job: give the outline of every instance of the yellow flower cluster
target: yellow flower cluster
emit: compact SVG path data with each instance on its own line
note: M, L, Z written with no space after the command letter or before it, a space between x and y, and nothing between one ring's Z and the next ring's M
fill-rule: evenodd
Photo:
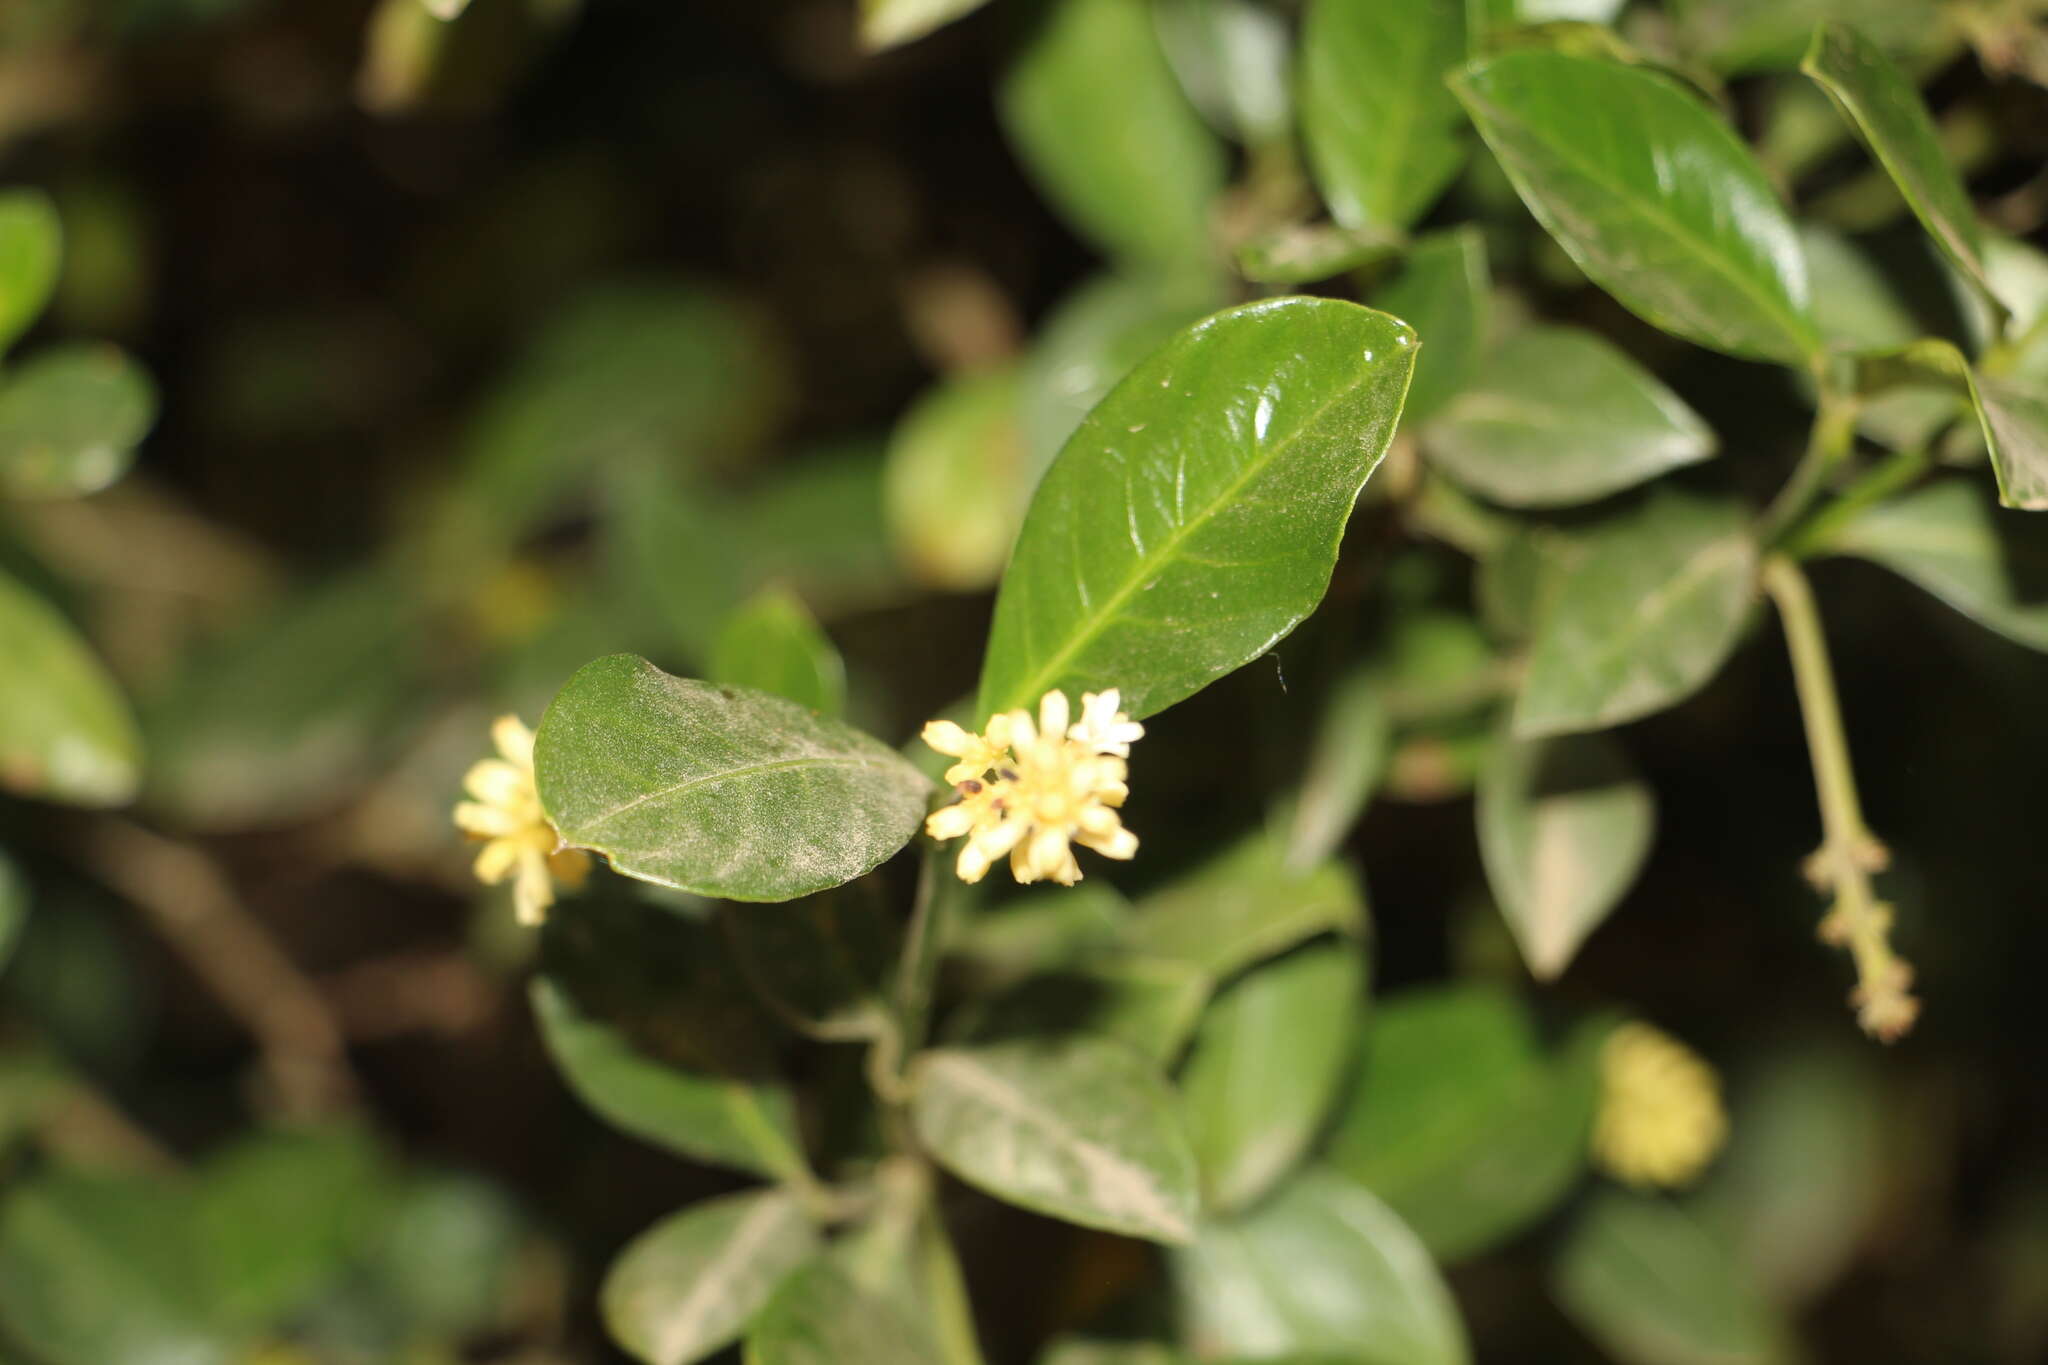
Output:
M922 740L936 751L956 759L944 778L955 786L959 799L930 815L926 832L940 841L966 836L955 867L963 882L978 883L995 860L1007 854L1015 881L1026 884L1046 879L1070 886L1083 876L1071 848L1075 842L1111 858L1131 859L1138 839L1122 825L1118 811L1128 794L1126 761L1131 745L1145 730L1121 711L1119 691L1083 694L1080 720L1072 722L1066 693L1054 689L1043 696L1036 722L1026 710L1016 710L991 717L984 733L975 734L950 721L932 721L923 728Z
M506 715L494 722L492 736L501 757L481 759L469 769L463 784L474 800L463 801L454 808L454 822L468 837L485 841L473 867L476 875L485 885L495 885L513 876L513 898L518 921L537 926L553 903L556 882L573 889L581 885L588 873L589 857L579 850L565 848L544 813L537 792L534 769L534 733L515 716Z
M1592 1152L1598 1166L1630 1185L1674 1187L1691 1183L1719 1151L1728 1132L1717 1075L1708 1064L1681 1043L1647 1024L1631 1022L1619 1025L1605 1043L1601 1057L1601 1100L1592 1137Z

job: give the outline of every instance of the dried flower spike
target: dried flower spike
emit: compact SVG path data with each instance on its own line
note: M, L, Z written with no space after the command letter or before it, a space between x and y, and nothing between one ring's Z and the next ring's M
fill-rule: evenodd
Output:
M937 751L958 760L945 773L959 797L927 818L926 833L942 841L966 836L955 866L963 882L979 882L996 859L1008 855L1013 878L1023 884L1049 879L1070 886L1082 876L1071 845L1078 843L1110 858L1131 859L1138 839L1122 825L1118 811L1128 794L1126 757L1144 729L1121 711L1118 690L1083 695L1080 719L1072 721L1067 696L1057 689L1044 694L1036 720L1023 709L991 716L984 732L977 735L950 721L932 721L923 729L924 742Z

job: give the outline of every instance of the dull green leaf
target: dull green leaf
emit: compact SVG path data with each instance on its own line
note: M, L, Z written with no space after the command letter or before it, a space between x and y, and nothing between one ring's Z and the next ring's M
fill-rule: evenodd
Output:
M1713 455L1718 444L1713 432L1677 395L1602 338L1581 329L1537 326L1511 335L1480 363L1478 374L1425 431L1424 442L1430 461L1461 484L1494 501L1517 507L1565 507L1595 500Z
M1238 272L1252 282L1290 286L1332 278L1367 265L1401 254L1402 238L1388 230L1373 228L1350 228L1324 223L1290 223L1267 231L1243 243L1236 252Z
M116 481L128 469L135 447L155 420L156 395L149 377L117 348L96 343L46 348L22 365L0 373L0 493L21 498L71 497L92 493Z
M1731 75L1766 70L1790 70L1797 67L1817 24L1827 21L1852 22L1880 46L1895 53L1919 53L1941 42L1945 31L1942 0L1774 0L1675 0L1670 4L1684 48L1723 74Z
M1742 356L1801 364L1822 347L1810 312L1805 264L1794 227L1747 147L1699 100L1660 73L1602 60L1526 48L1475 62L1453 77L1452 85L1530 210L1591 279L1648 322L1696 344Z
M1285 817L1286 845L1285 866L1293 872L1303 872L1332 857L1360 818L1385 772L1392 750L1392 722L1384 697L1386 682L1371 664L1355 667L1338 681L1324 705L1324 711L1309 750L1306 773Z
M19 794L93 807L121 805L133 798L140 780L141 747L133 717L114 681L62 614L5 573L0 572L0 683L0 788Z
M1183 960L1199 966L1219 980L1321 933L1333 932L1357 936L1367 930L1363 890L1340 863L1328 860L1303 871L1292 871L1286 866L1284 849L1268 837L1254 835L1142 902L1126 929L1126 941L1139 953Z
M1173 1252L1170 1263L1187 1339L1203 1357L1238 1355L1250 1358L1323 1354L1361 1365L1460 1365L1471 1357L1456 1305L1425 1248L1399 1217L1365 1188L1332 1171L1311 1167L1242 1219L1206 1223L1195 1245Z
M945 380L912 405L890 439L884 491L889 530L896 553L914 579L933 586L958 591L976 591L992 585L1002 573L1037 472L1028 465L1020 414L1020 382L1016 365L995 370Z
M1965 615L2021 645L2048 652L2048 552L2017 516L1997 510L1987 491L1968 480L1954 477L1866 509L1826 538L1825 550L1871 560L1905 577Z
M1470 225L1419 240L1406 255L1402 272L1375 295L1374 305L1414 326L1422 345L1402 418L1412 431L1461 392L1470 380L1486 343L1491 301L1491 282L1482 234Z
M1758 553L1738 504L1664 488L1607 519L1582 537L1583 552L1561 573L1536 632L1514 718L1514 734L1523 738L1609 728L1675 704L1705 684L1738 642L1753 600Z
M1531 972L1542 981L1562 974L1584 940L1614 909L1643 866L1655 834L1655 798L1618 744L1606 735L1587 734L1528 741L1505 736L1494 746L1480 775L1476 807L1480 848L1489 884Z
M1858 357L1858 385L1877 394L1901 385L1909 391L1930 383L1966 397L1976 413L2004 506L2028 510L2048 510L2048 384L1980 374L1952 342L1927 336L1895 351L1866 353Z
M1003 1200L1068 1221L1162 1242L1185 1242L1193 1236L1198 1201L1196 1164L1180 1126L1172 1092L1154 1065L1121 1043L1079 1035L1061 1042L1015 1042L928 1051L914 1064L911 1115L921 1141L951 1172Z
M62 226L49 198L38 190L18 189L0 193L0 352L4 352L40 316L57 282L62 258Z
M970 1004L958 1014L952 1037L963 1041L983 1043L1021 1038L1052 1039L1075 1033L1087 1033L1122 1042L1161 1066L1169 1065L1186 1044L1213 986L1202 968L1180 960L1117 953L1112 949L1075 965L1040 971L978 1005Z
M543 806L566 842L605 853L617 871L699 894L738 900L785 900L836 886L869 870L907 844L923 818L930 783L890 748L849 726L764 692L672 677L633 655L615 655L589 663L569 680L547 711L536 740L536 773Z
M787 1191L772 1189L739 1193L698 1203L666 1218L641 1233L611 1262L599 1301L608 1332L623 1349L647 1365L690 1365L736 1339L782 1281L817 1250L820 1241L798 1200Z
M1190 100L1218 131L1249 145L1270 143L1289 134L1293 114L1291 80L1292 39L1286 19L1253 0L1160 0L1154 7L1154 18L1165 53Z
M1223 151L1185 98L1161 50L1145 0L1051 0L1036 14L998 88L998 110L1021 159L1049 198L1086 235L1113 255L1138 261L1185 265L1209 258L1209 203L1224 183Z
M1363 1012L1363 966L1356 943L1339 941L1313 945L1250 971L1225 988L1204 1014L1179 1077L1184 1120L1202 1177L1205 1208L1218 1214L1250 1206L1293 1169L1320 1131L1339 1086Z
M1552 1294L1567 1314L1615 1357L1641 1365L1781 1365L1791 1359L1786 1327L1750 1284L1725 1243L1678 1206L1665 1200L1608 1190L1582 1212L1552 1269Z
M1829 95L1900 190L1912 210L1945 255L1992 299L1996 299L1982 256L1983 238L1964 184L1943 153L1936 128L1915 86L1882 50L1856 29L1831 21L1816 28L1800 69Z
M878 51L913 41L981 7L988 0L860 0L860 36L862 44L870 51Z
M1077 430L1037 490L1000 589L981 683L980 715L1032 705L1050 688L1077 693L1117 687L1134 719L1159 711L1263 653L1295 627L1321 599L1352 504L1392 436L1414 360L1413 333L1396 319L1340 301L1291 297L1227 310L1182 333L1127 376Z
M861 1288L828 1258L818 1258L789 1275L754 1320L746 1335L744 1365L950 1365L929 1333L883 1297Z
M1345 227L1405 230L1424 214L1463 165L1467 152L1456 104L1444 84L1445 74L1466 56L1463 0L1313 0L1304 18L1301 42L1300 114L1310 167L1333 217Z
M898 929L860 887L839 888L786 903L724 906L719 913L740 968L762 997L793 1026L816 1037L835 1041L871 1037L886 1018L885 982L896 957Z
M846 695L845 666L836 648L801 601L789 592L770 588L756 594L730 614L711 648L710 680L774 694L830 716L843 714Z

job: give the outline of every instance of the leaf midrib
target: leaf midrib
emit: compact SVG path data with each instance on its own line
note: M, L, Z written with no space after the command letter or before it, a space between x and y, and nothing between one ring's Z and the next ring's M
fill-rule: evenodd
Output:
M768 772L814 767L887 767L883 759L847 756L829 757L806 756L801 758L782 759L752 764L715 773L698 775L635 797L600 814L577 821L577 831L588 833L626 812L651 802L683 794L695 788Z

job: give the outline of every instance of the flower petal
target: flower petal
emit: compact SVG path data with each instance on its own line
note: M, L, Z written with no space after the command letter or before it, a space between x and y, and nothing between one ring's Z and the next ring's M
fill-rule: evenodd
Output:
M500 717L493 724L491 733L496 746L506 760L530 773L534 765L535 734L515 715L508 714Z

